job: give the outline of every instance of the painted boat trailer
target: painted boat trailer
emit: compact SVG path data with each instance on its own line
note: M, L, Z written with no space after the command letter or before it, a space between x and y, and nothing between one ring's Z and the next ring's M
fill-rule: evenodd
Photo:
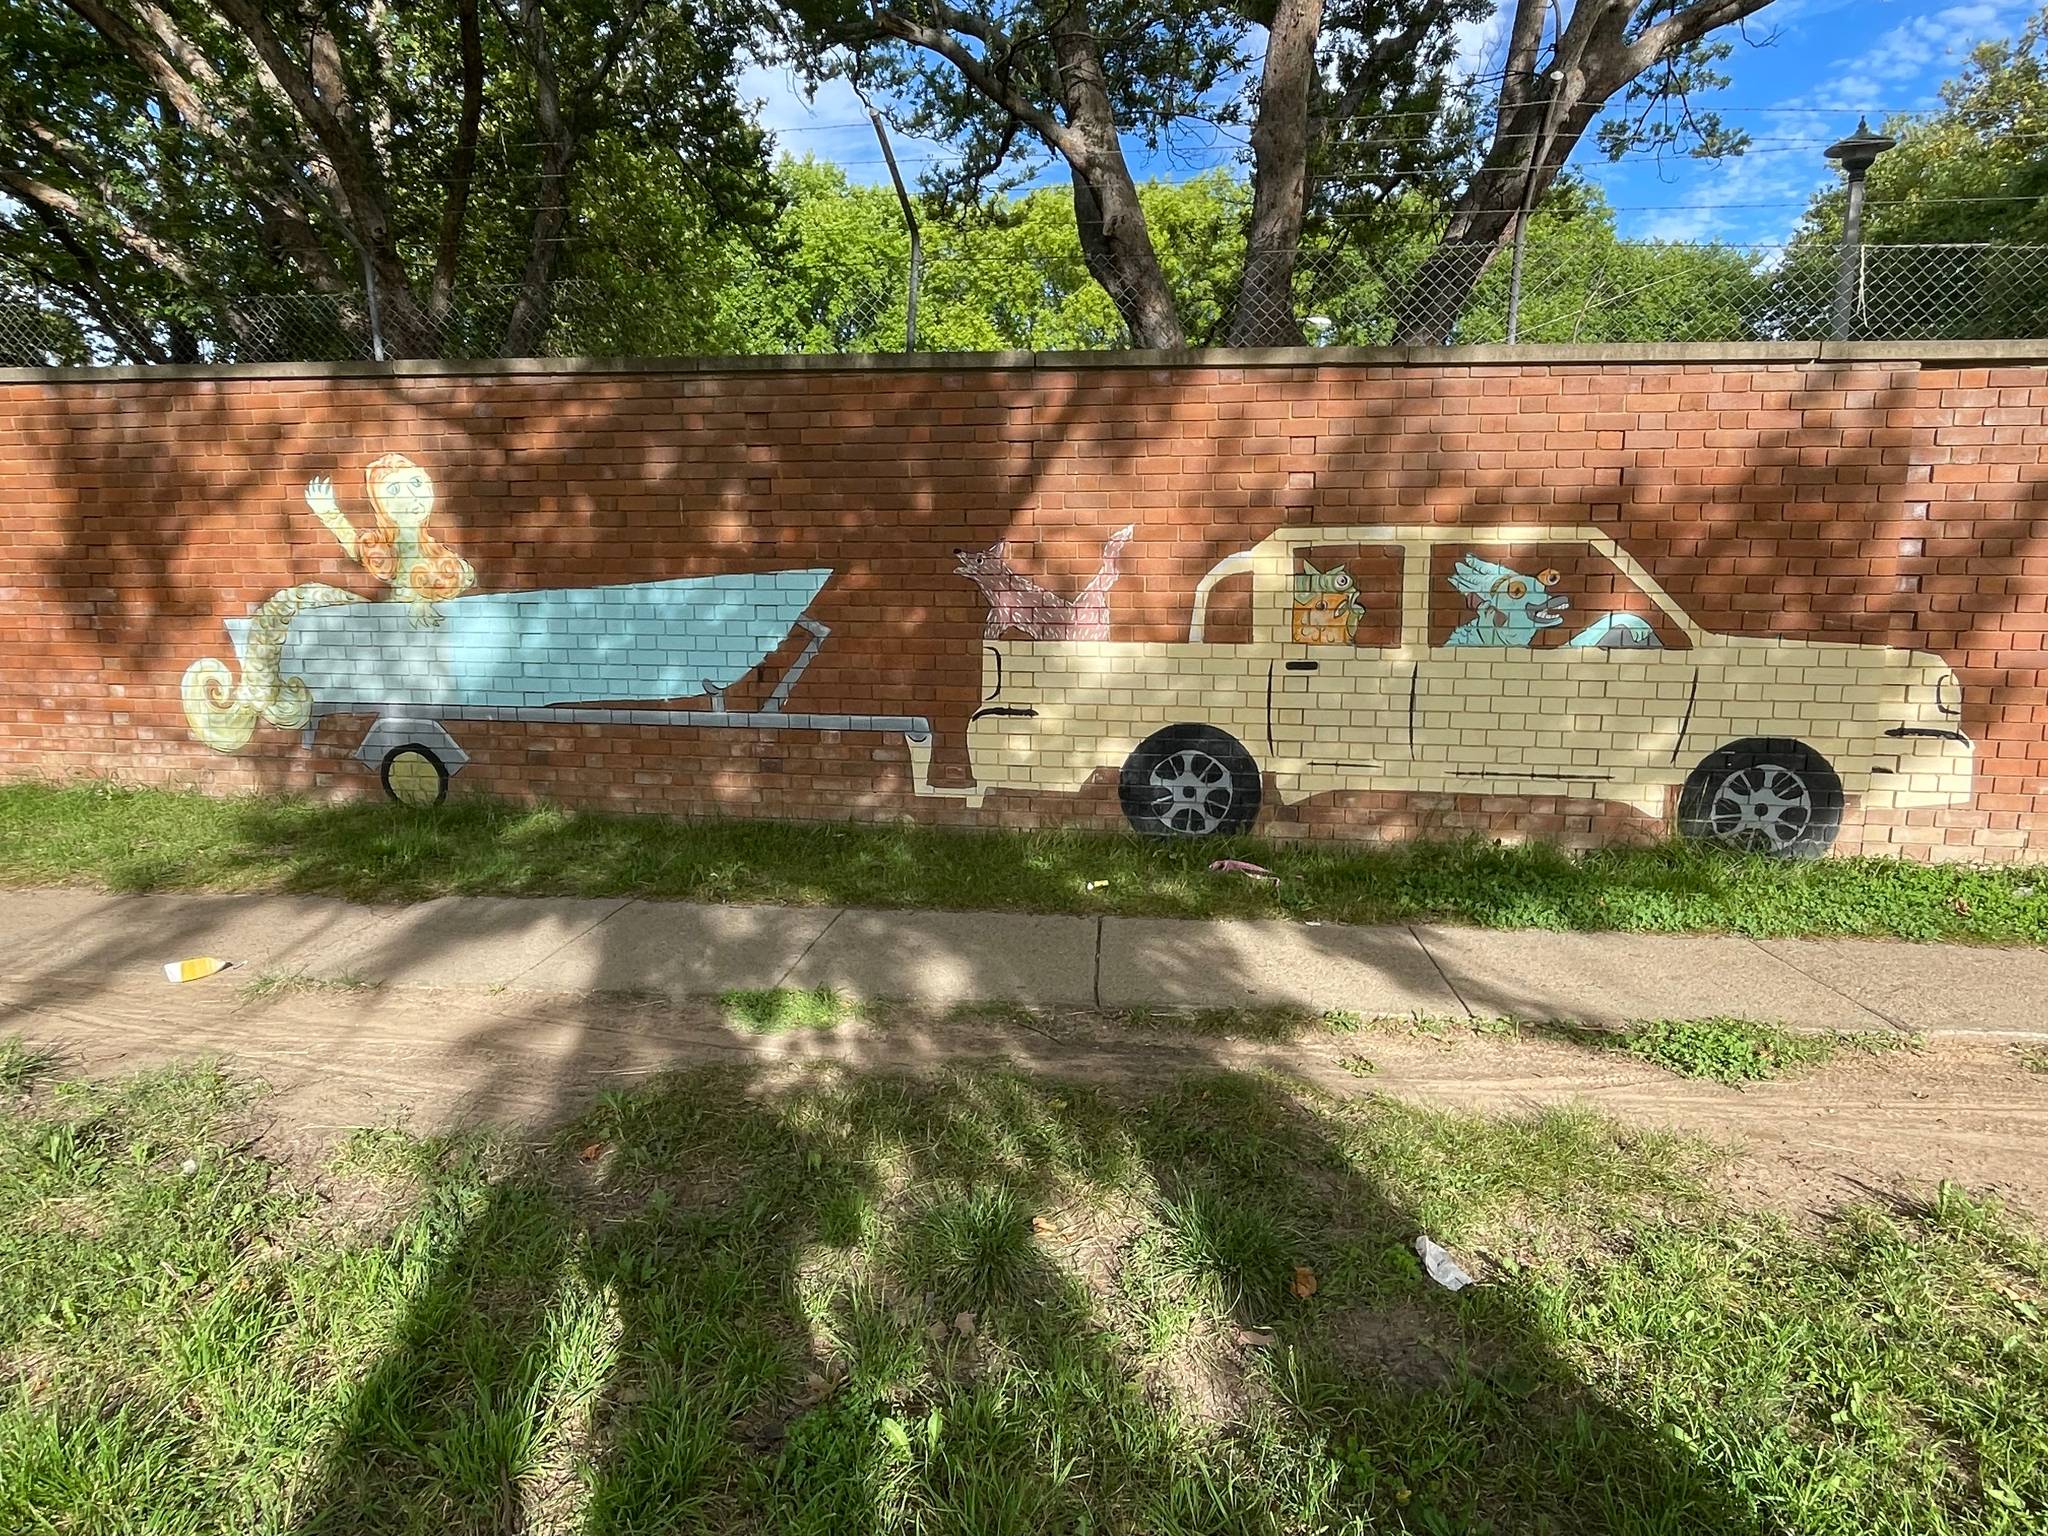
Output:
M977 787L941 787L930 784L934 732L927 716L789 713L783 708L797 682L831 635L828 625L803 616L795 621L810 639L759 710L736 711L725 708L725 689L704 680L707 707L685 709L592 707L580 705L503 706L394 704L368 699L317 698L302 735L302 744L310 748L322 716L370 715L376 719L352 756L377 774L388 797L419 807L437 804L446 798L449 782L470 760L447 726L467 721L528 722L564 725L618 725L697 729L853 731L901 737L909 757L914 794L922 798L954 799L979 807L987 791Z

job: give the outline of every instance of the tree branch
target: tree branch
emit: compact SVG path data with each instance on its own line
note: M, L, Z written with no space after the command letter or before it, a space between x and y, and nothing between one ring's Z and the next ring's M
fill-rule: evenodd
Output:
M1025 124L1047 144L1070 159L1084 150L1079 140L1054 115L1037 106L986 65L987 58L1010 54L1009 41L992 25L973 18L942 0L932 0L932 10L945 26L984 43L985 57L979 60L948 31L941 31L885 6L872 11L876 26L885 34L936 54L950 62L977 91L1003 112Z

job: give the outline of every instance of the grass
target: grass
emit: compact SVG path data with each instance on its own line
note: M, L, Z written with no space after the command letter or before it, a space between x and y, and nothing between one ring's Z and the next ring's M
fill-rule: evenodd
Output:
M612 1093L549 1137L358 1131L323 1168L273 1164L249 1141L250 1089L203 1066L115 1082L44 1085L0 1123L0 1530L199 1532L951 1532L1672 1531L2019 1535L2048 1516L2048 1253L2027 1229L1952 1187L1911 1208L1853 1207L1811 1232L1718 1201L1709 1148L1576 1113L1491 1117L1316 1095L1244 1075L1203 1075L1127 1096L991 1071L914 1080L826 1075L771 1083L716 1069ZM1410 1245L1420 1231L1446 1245L1482 1283L1452 1296L1424 1278Z
M246 1001L266 1001L293 995L342 993L372 990L379 984L354 975L318 976L302 971L264 971L253 976L238 989L238 995Z
M754 990L727 990L718 999L730 1023L754 1033L777 1033L799 1029L829 1029L868 1017L863 1004L829 987L805 989L783 987Z
M1871 1032L1792 1032L1776 1026L1725 1017L1648 1021L1633 1024L1615 1042L1620 1048L1682 1076L1733 1085L1771 1079L1815 1067L1846 1051L1874 1054L1912 1047L1918 1043L1913 1036Z
M0 885L95 884L116 890L279 890L381 900L420 900L452 894L611 896L877 907L1181 916L1249 916L1356 922L1448 921L1496 927L1673 932L1734 931L1758 936L1863 935L2001 943L2048 944L2048 877L2037 867L1930 866L1894 859L1828 859L1793 865L1673 843L1571 854L1542 845L1506 847L1479 840L1363 847L1229 841L1189 844L1087 832L972 832L924 827L678 821L515 807L469 797L429 810L271 798L224 798L98 785L0 787ZM1283 875L1277 886L1208 874L1208 862L1227 855L1263 863Z

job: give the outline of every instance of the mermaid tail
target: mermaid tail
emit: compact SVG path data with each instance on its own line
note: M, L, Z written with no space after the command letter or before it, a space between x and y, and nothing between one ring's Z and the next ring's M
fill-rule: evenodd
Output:
M293 618L303 610L365 601L356 594L324 583L310 583L279 591L256 611L243 650L243 674L238 684L228 666L217 658L202 658L188 667L181 684L181 698L189 727L196 738L214 750L236 752L250 741L259 718L286 730L303 727L311 717L312 695L304 679L279 676L281 653Z

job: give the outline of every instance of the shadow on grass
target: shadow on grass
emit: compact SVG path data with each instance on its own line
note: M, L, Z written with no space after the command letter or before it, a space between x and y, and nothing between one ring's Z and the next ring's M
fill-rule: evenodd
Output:
M812 1079L770 1090L732 1073L695 1073L607 1097L538 1156L492 1179L459 1170L430 1177L407 1254L438 1249L388 1353L355 1390L344 1431L301 1501L303 1531L495 1531L576 1527L605 1536L678 1531L1269 1531L1328 1528L1593 1532L1765 1529L1753 1507L1683 1447L1591 1390L1566 1361L1528 1288L1494 1285L1452 1296L1426 1282L1408 1249L1419 1216L1377 1172L1371 1137L1350 1141L1281 1086L1242 1077L1195 1077L1137 1102L995 1073L930 1081ZM1320 1278L1310 1297L1289 1288L1298 1265Z
M373 803L329 804L274 798L219 800L178 792L22 785L0 788L0 880L31 884L89 880L123 891L269 889L379 901L411 901L452 894L543 895L1184 917L1282 917L1366 923L1448 921L1495 927L1646 931L1735 931L1761 936L1854 934L2048 943L2048 901L2038 869L1918 865L1903 860L1843 859L1788 863L1674 843L1569 853L1540 844L1505 846L1478 840L1353 847L1234 840L1187 842L1088 832L965 831L941 828L678 820L524 808L464 797L427 812ZM1281 872L1278 885L1208 871L1217 857L1248 858Z

